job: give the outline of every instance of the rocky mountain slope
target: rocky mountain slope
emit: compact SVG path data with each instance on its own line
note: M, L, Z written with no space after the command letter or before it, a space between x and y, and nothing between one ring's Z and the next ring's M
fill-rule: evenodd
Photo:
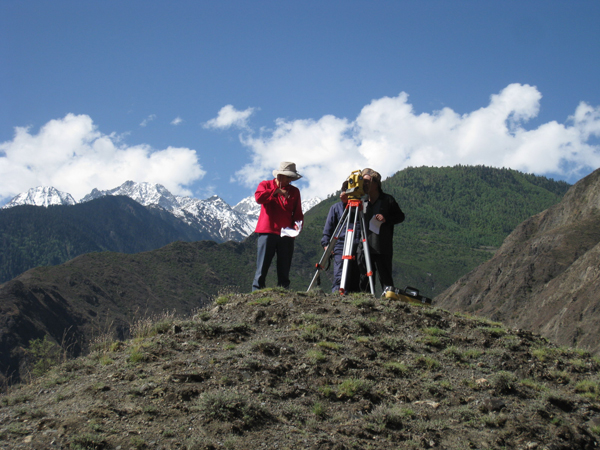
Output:
M462 278L435 299L436 304L452 311L465 311L503 322L511 326L535 330L557 343L586 349L600 354L600 170L596 170L570 188L560 203L522 223L506 239L494 257Z
M472 449L597 449L600 438L600 359L585 352L555 347L537 335L483 319L470 318L440 310L362 296L339 296L265 290L250 294L228 294L191 316L176 318L171 314L132 323L134 340L118 341L105 335L96 341L91 355L62 363L43 376L0 395L0 447L8 449L243 449ZM50 363L38 350L31 355L34 361Z
M120 338L128 337L128 324L135 318L151 316L167 310L181 314L188 314L207 303L222 289L231 285L250 285L255 265L255 241L240 244L231 242L218 245L210 240L190 243L176 242L154 251L131 254L105 252L82 255L62 265L37 268L29 271L0 286L0 382L7 377L17 382L23 374L24 350L30 341L48 336L52 341L69 343L69 354L77 355L99 334L110 333ZM235 270L230 269L235 260Z
M59 264L85 253L111 250L126 253L134 253L156 249L175 241L190 241L211 239L209 235L185 223L163 209L158 207L144 207L130 198L106 196L89 202L72 205L54 205L48 208L26 205L0 210L0 283L7 281L33 267Z
M87 343L99 329L117 329L120 336L125 336L125 323L133 316L159 313L167 309L187 310L212 297L227 286L235 286L242 292L249 292L255 265L256 252L254 235L243 242L172 244L155 251L129 255L106 252L87 255L60 266L33 269L0 287L0 373L18 380L24 355L22 351L30 340L48 336L56 342L63 340L66 332L82 336ZM466 255L476 254L485 260L490 257L487 249L483 253L479 247L488 241L472 239L483 230L469 226L459 228L472 209L484 205L488 208L487 223L491 221L490 215L504 204L508 194L512 205L520 204L519 215L543 203L530 201L528 197L542 197L551 204L563 188L554 182L509 171L486 168L425 168L400 173L384 182L384 189L394 192L408 215L407 222L398 227L395 246L401 262L393 265L400 275L396 280L420 288L429 297L426 283L411 283L426 278L440 286L444 276L456 274L446 286L476 265L464 255L471 241L479 246ZM102 225L108 220L108 231L97 230L99 236L126 244L136 243L135 234L148 238L144 230L157 232L158 226L139 227L140 220L144 226L150 218L143 219L150 211L168 217L181 226L190 227L160 206L145 207L127 197L107 195L88 202L72 206L58 206L47 209L23 206L2 211L1 218L28 208L40 209L49 214L60 213L59 208L80 209L91 208L84 215L89 222L81 226L89 233L91 225ZM323 251L319 244L323 225L329 207L336 199L332 197L306 214L305 228L298 238L291 272L292 290L306 290L314 274L314 265ZM100 212L94 203L121 204L125 209L141 213L132 226L122 227L127 219ZM50 230L57 246L81 235L69 232L65 237L48 228L49 220L42 220L44 230ZM53 318L49 305L62 305L60 330L43 317ZM502 224L509 218L500 210L493 215L494 223ZM434 220L426 212L442 210L445 222ZM274 268L267 279L267 286L276 285ZM22 242L29 242L34 234L25 230ZM460 205L448 206L454 196L461 201ZM189 303L173 294L184 291ZM33 244L32 251L44 250ZM436 205L444 205L450 214ZM22 222L34 226L30 219ZM450 195L454 191L460 192L459 196ZM321 278L326 281L330 271ZM420 194L416 202L410 200ZM494 196L498 187L503 189ZM16 223L7 227L14 229Z

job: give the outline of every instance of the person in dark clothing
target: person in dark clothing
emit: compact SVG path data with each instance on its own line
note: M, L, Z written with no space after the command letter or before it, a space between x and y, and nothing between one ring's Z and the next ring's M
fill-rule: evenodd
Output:
M345 192L349 183L345 181L342 186L340 197L341 201L331 206L323 231L323 236L321 242L322 247L326 249L330 244L335 246L332 253L334 261L332 291L334 293L338 292L340 288L343 266L343 262L342 257L345 243L346 229L345 225L338 235L336 242L331 243L335 230L339 223L346 208L348 198ZM345 286L345 292L359 292L359 274L357 261L356 258L348 260L348 269ZM354 230L354 245L353 249L356 250L360 241L361 228L359 218L357 218ZM354 213L349 219L350 224L354 224ZM353 255L356 256L356 251Z
M363 208L367 229L367 238L374 276L378 275L382 290L394 284L392 273L393 239L394 225L404 222L405 216L394 198L390 195L383 192L381 186L381 175L368 167L362 171L363 183L365 194L363 198ZM363 253L359 251L359 258L361 266L361 275L367 271ZM361 280L361 291L369 291L368 278L364 276Z

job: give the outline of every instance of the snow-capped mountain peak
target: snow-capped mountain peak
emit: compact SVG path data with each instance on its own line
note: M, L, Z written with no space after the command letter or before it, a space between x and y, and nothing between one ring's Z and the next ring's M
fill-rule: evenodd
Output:
M171 211L178 208L178 202L175 196L168 191L163 185L144 182L139 183L131 181L127 181L120 186L111 190L101 191L95 189L81 200L82 203L92 200L96 198L108 195L116 196L121 195L126 196L145 206L158 205L167 210Z
M304 201L302 201L302 209L304 213L311 209L317 205L323 200L317 197L315 197Z
M250 235L255 229L261 207L252 196L245 198L232 208L222 199L216 195L204 200L188 197L174 195L161 185L142 182L127 181L117 188L106 190L93 189L91 193L82 198L80 203L87 202L103 196L126 196L147 207L159 207L167 211L191 226L206 234L216 241L221 242L229 240L240 241ZM4 208L8 208L22 204L45 206L57 204L72 205L77 203L70 194L60 192L52 187L39 187L14 197ZM314 198L301 202L305 213L322 200Z
M47 207L51 205L72 205L77 203L69 193L62 192L50 186L39 186L41 187L31 188L26 192L19 194L13 198L10 202L3 206L3 208L9 208L21 205L30 205Z
M159 206L190 225L208 234L216 241L221 242L229 240L240 241L252 233L253 229L248 223L247 218L243 215L233 210L226 202L216 195L204 200L181 196L175 196L162 185L143 182L138 183L131 181L127 181L120 186L111 190L101 191L95 189L88 195L82 199L82 203L105 195L124 195L147 207Z

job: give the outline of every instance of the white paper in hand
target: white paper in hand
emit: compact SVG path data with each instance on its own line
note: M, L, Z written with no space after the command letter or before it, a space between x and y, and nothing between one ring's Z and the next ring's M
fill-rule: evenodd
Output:
M298 228L299 229L289 228L283 228L281 231L281 237L294 237L298 236L298 235L302 229L302 221L296 221L295 223Z
M369 223L369 230L376 234L379 234L381 225L384 222L377 220L375 216L373 216Z

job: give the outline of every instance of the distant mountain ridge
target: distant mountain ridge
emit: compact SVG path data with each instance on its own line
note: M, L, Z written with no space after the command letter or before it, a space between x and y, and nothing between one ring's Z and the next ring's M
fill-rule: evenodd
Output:
M507 169L496 169L483 166L456 166L443 168L408 168L383 181L383 190L395 197L407 216L406 221L396 227L394 238L394 279L399 288L409 285L419 287L424 295L435 297L460 277L491 257L502 241L520 222L558 202L570 186L566 183ZM102 220L87 226L87 218L68 215L81 225L74 227L72 222L58 220L63 213L60 209L89 204L89 202L75 205L51 206L54 228L50 231L42 209L21 210L24 206L0 210L0 258L1 282L8 280L22 272L38 265L60 264L85 251L133 251L114 245L122 240L121 232L132 233L117 226L107 228ZM128 182L110 191L93 191L88 198L113 198L119 194L166 222L160 226L174 229L173 241L213 240L218 243L230 239L238 239L241 234L253 229L261 207L250 196L231 208L217 196L201 201L187 197L176 197L160 185ZM320 243L324 223L331 205L340 200L334 195L312 208L311 200L304 202L305 220L303 231L298 238L292 268L292 285L304 285L306 278L312 278L314 266L323 252ZM123 214L116 206L106 203L102 215ZM154 242L156 248L165 243L160 236L155 236L146 242ZM142 227L137 232L142 236L153 231ZM240 216L245 218L246 226L240 225ZM329 282L325 276L323 281L325 290ZM67 236L64 230L72 230Z
M158 207L162 208L187 224L208 235L210 239L220 242L231 240L239 242L247 237L254 231L260 208L252 196L244 199L233 208L216 195L204 200L188 197L174 195L162 185L145 182L127 181L120 186L109 190L93 189L91 193L82 198L79 203L84 203L105 196L126 196L146 207ZM37 187L16 196L6 205L4 209L22 205L48 206L53 205L73 205L77 203L70 194L59 191L52 187ZM303 211L306 212L320 202L320 198L313 198L303 201Z
M415 286L422 294L432 298L438 295L459 278L490 258L510 233L524 220L558 203L571 185L567 183L508 169L499 169L482 166L459 166L450 167L423 167L403 169L382 182L382 190L395 198L406 216L406 220L395 227L393 243L393 278L397 287ZM315 207L306 217L303 231L298 238L292 269L301 270L299 253L313 263L302 277L306 278L314 275L314 265L323 253L320 243L324 224L330 207L340 199L332 196ZM328 277L321 277L324 286L330 286Z

